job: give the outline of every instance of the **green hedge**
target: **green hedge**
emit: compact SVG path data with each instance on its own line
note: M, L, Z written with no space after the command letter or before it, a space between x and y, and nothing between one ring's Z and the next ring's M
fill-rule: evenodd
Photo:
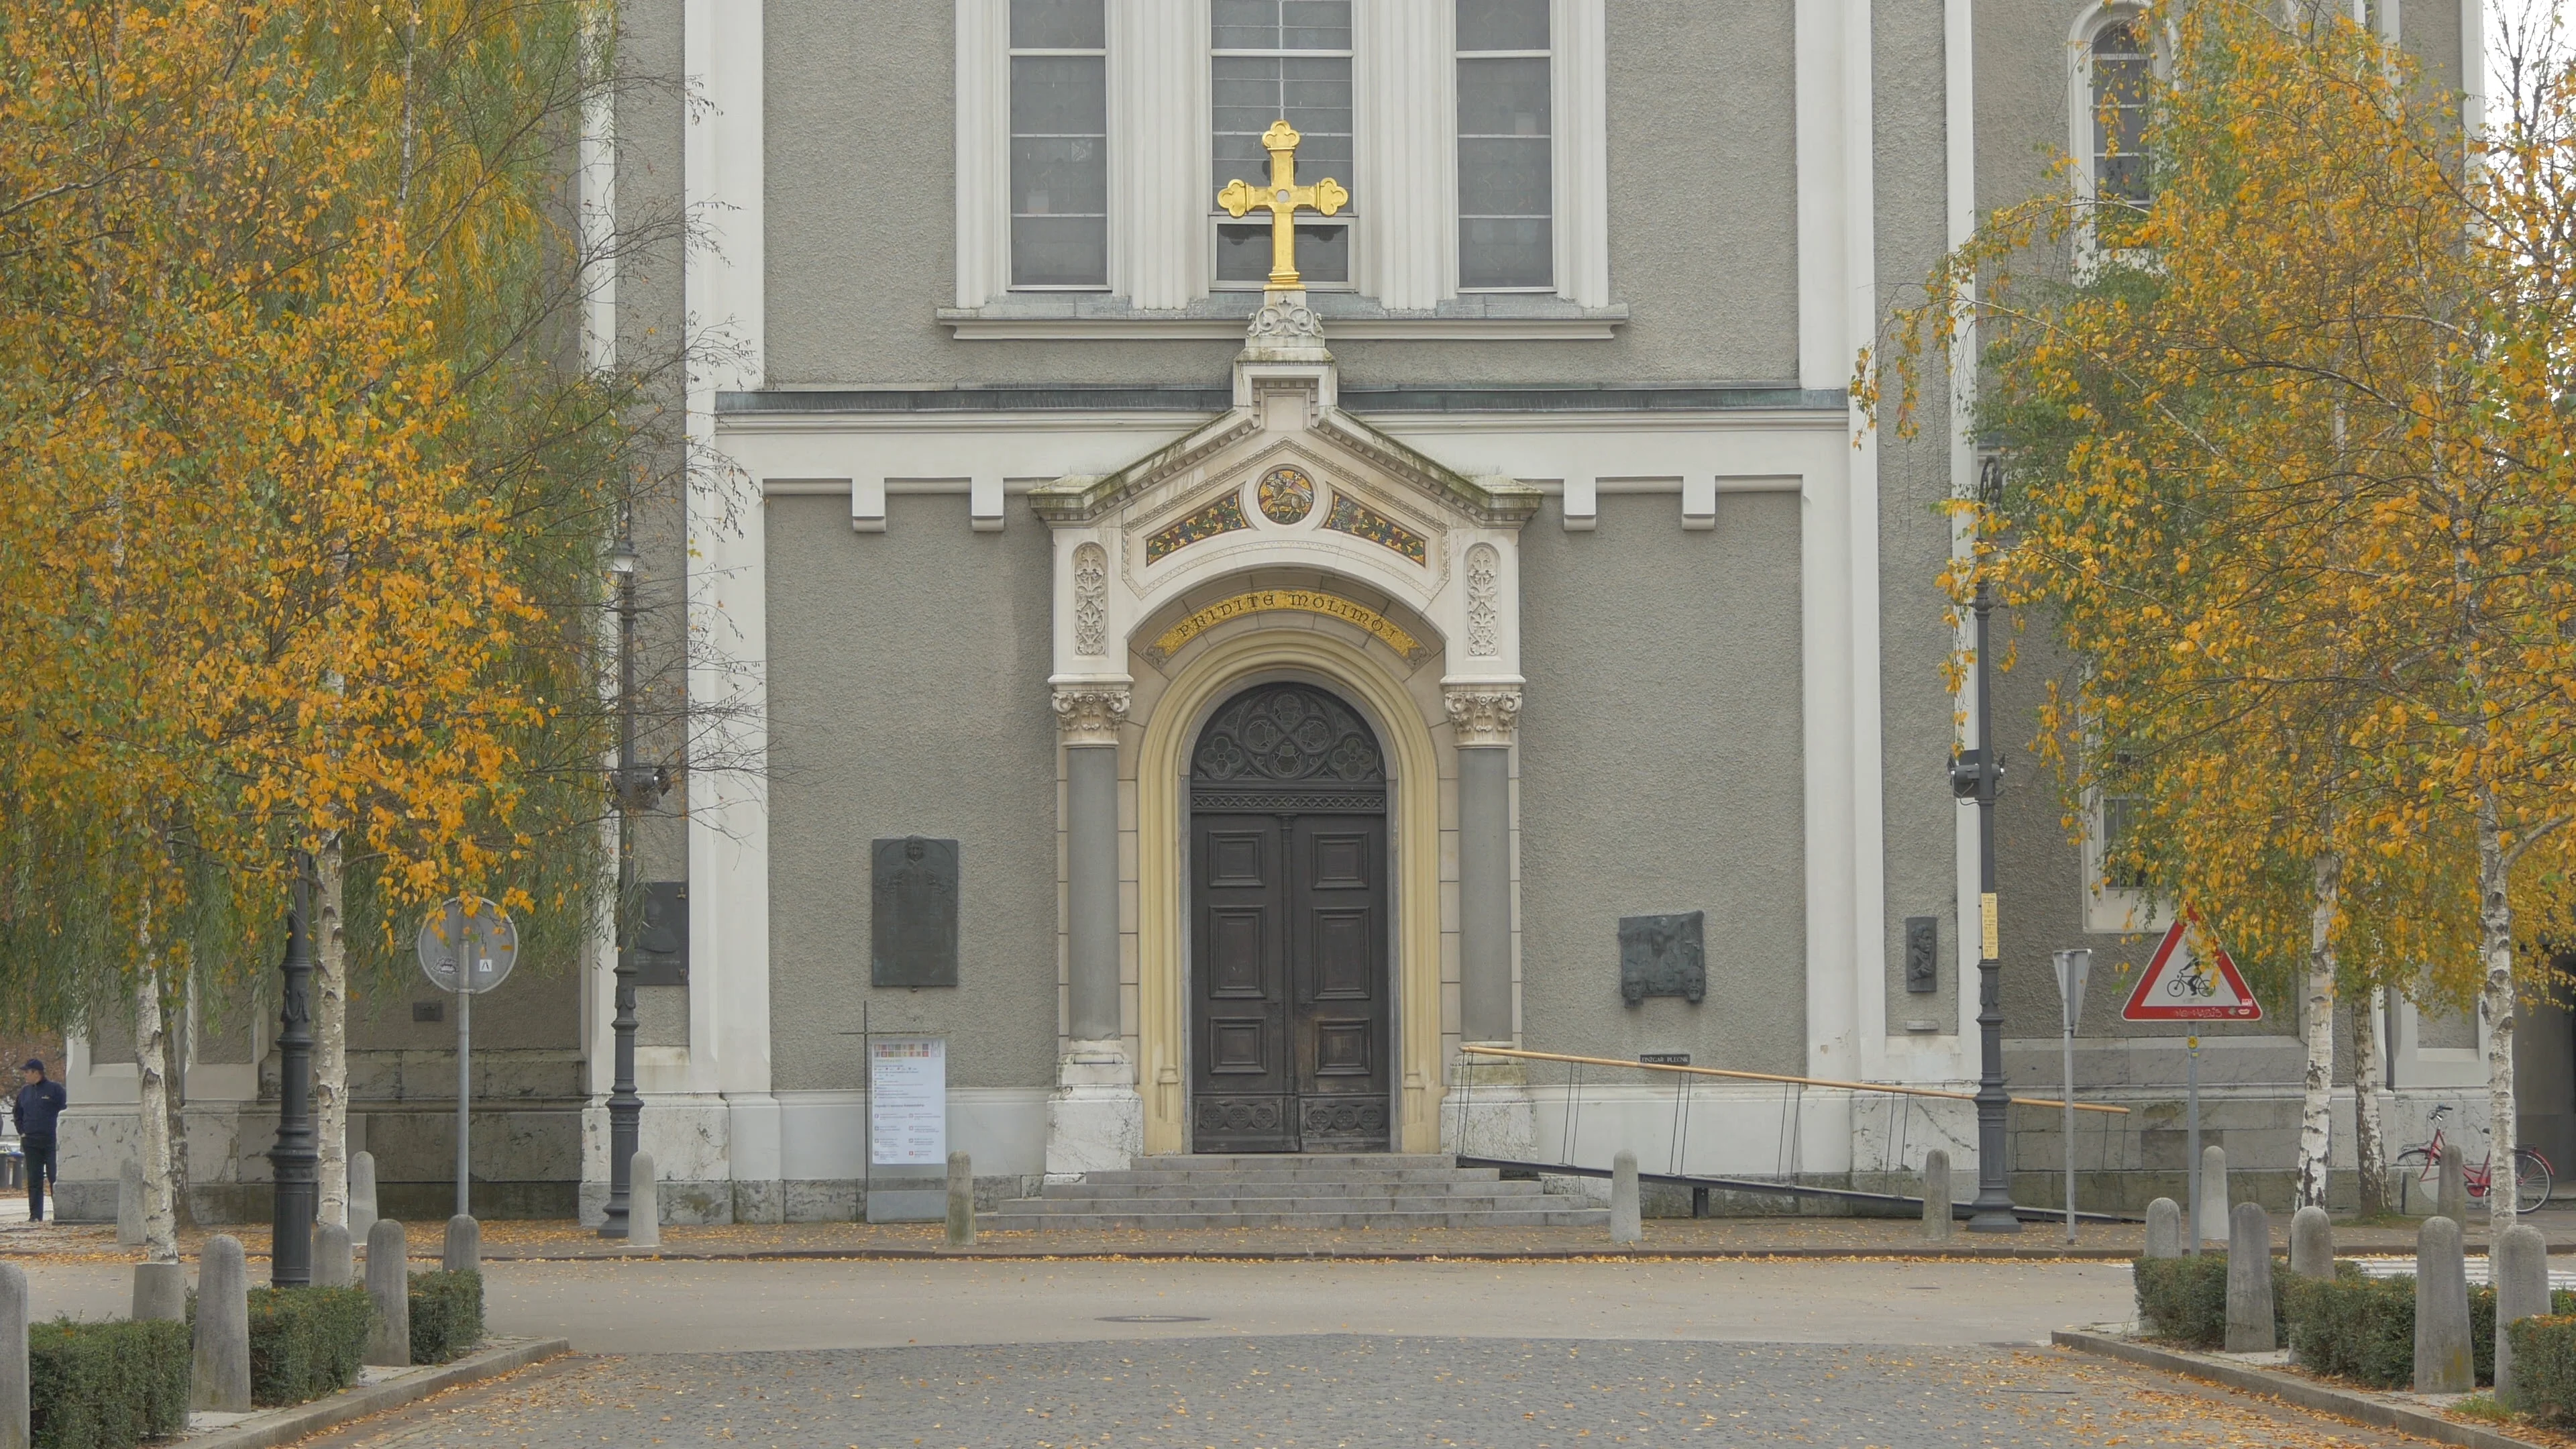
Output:
M362 1287L253 1288L248 1294L252 1397L257 1406L296 1405L343 1390L355 1381L375 1314L374 1302Z
M31 1440L38 1449L127 1449L149 1438L175 1433L185 1427L192 1376L193 1345L187 1323L176 1321L78 1323L67 1318L29 1326Z
M2132 1265L2141 1329L2149 1336L2196 1348L2221 1349L2225 1343L2227 1254L2206 1252L2196 1257L2138 1258ZM2273 1259L2275 1331L2276 1339L2285 1332L2284 1303L2279 1285L2289 1276L2285 1259Z
M474 1349L484 1337L482 1282L478 1271L429 1271L409 1275L409 1311L411 1359L414 1364L444 1363Z
M2288 1343L2299 1363L2312 1371L2383 1388L2408 1388L2413 1383L2416 1284L2412 1277L2373 1279L2363 1276L2356 1264L2341 1262L2334 1280L2277 1277L2276 1296L2288 1309ZM2493 1287L2471 1287L2468 1296L2475 1378L2480 1385L2494 1382L2495 1296ZM2552 1293L2553 1311L2562 1314L2576 1313L2576 1291Z
M2576 1293L2553 1293L2554 1316L2522 1318L2509 1326L2517 1368L2516 1409L2546 1422L2563 1426L2576 1425L2576 1315L2571 1315Z

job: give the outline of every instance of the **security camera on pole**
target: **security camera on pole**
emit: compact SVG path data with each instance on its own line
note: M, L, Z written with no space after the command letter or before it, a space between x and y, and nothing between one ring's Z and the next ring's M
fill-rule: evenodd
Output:
M514 966L519 944L515 927L496 903L481 897L454 897L424 923L416 940L416 957L432 984L456 996L458 1091L456 1142L455 1213L470 1216L470 1005L472 996L498 988Z

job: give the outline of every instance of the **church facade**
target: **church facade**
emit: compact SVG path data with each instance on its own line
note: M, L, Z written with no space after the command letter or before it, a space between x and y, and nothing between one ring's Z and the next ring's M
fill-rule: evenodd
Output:
M1978 1075L1976 822L1947 775L1968 708L1941 670L1957 641L1935 578L1958 544L1940 502L1973 485L1979 458L1954 427L1902 440L1866 428L1847 385L1886 313L1987 210L2030 193L2060 149L2096 184L2104 96L2156 50L2127 6L2079 0L964 0L863 6L668 0L624 8L626 62L687 83L621 100L592 207L673 201L704 221L710 242L619 278L602 330L701 329L725 342L685 400L711 478L668 556L743 770L696 770L647 867L687 897L686 975L642 988L644 1131L677 1214L707 1221L849 1217L867 1180L864 1032L944 1040L949 1138L1000 1191L1157 1152L1406 1151L1601 1163L1622 1146L1691 1172L1865 1185L1975 1147L1967 1103L1752 1081L1703 1081L1680 1146L1670 1079L1469 1056L1469 1046L1967 1091ZM2138 1110L2075 1148L2106 1207L2169 1189L2180 1166L2180 1035L2122 1026L2114 979L2155 941L2065 828L2052 782L2025 769L2006 786L2000 888L2008 1058L2018 1089L2056 1081L2055 948L2098 950L2082 1045L2084 1091ZM594 1214L606 1188L611 984L605 952L530 975L519 1141L491 1157L492 1179ZM2287 1181L2299 1064L2292 1002L2205 1036L2211 1139ZM2474 1025L2391 1020L2401 1136L2433 1101L2478 1102ZM2378 0L2370 13L2450 86L2478 44L2475 0ZM113 1182L118 1067L84 1046L73 1067L93 1149L67 1141L67 1176ZM437 1130L434 1071L361 1089L371 1144ZM2056 1114L2014 1119L2026 1202L2054 1191ZM2020 749L2039 667L2004 677L1998 745ZM257 1072L243 1070L237 1173L257 1179ZM359 1055L435 1052L389 1025L358 1029Z

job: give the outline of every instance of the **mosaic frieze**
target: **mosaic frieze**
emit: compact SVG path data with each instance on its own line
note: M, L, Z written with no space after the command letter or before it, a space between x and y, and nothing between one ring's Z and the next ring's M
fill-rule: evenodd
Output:
M1314 503L1315 486L1311 477L1296 467L1280 466L1270 469L1260 480L1257 491L1258 506L1265 517L1275 523L1284 525L1297 523L1307 517Z
M1427 543L1422 536L1377 512L1359 504L1346 495L1336 495L1323 527L1379 544L1402 555L1417 564L1427 564Z
M1151 563L1190 545L1221 534L1250 527L1235 493L1228 493L1217 500L1151 535L1146 543L1146 562Z

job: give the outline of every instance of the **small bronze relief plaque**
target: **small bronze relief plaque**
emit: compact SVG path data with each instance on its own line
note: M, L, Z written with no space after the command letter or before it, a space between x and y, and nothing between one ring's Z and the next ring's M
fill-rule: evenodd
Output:
M1651 996L1680 996L1697 1005L1705 997L1704 912L1695 911L1681 914L1622 917L1619 923L1621 994L1631 1007Z
M646 882L631 950L635 961L637 986L686 986L688 978L688 907L686 882Z
M1905 924L1905 955L1906 989L1911 993L1933 993L1939 989L1938 952L1938 917L1906 917Z
M873 841L872 936L871 985L911 987L958 985L959 846L958 841L908 837Z

